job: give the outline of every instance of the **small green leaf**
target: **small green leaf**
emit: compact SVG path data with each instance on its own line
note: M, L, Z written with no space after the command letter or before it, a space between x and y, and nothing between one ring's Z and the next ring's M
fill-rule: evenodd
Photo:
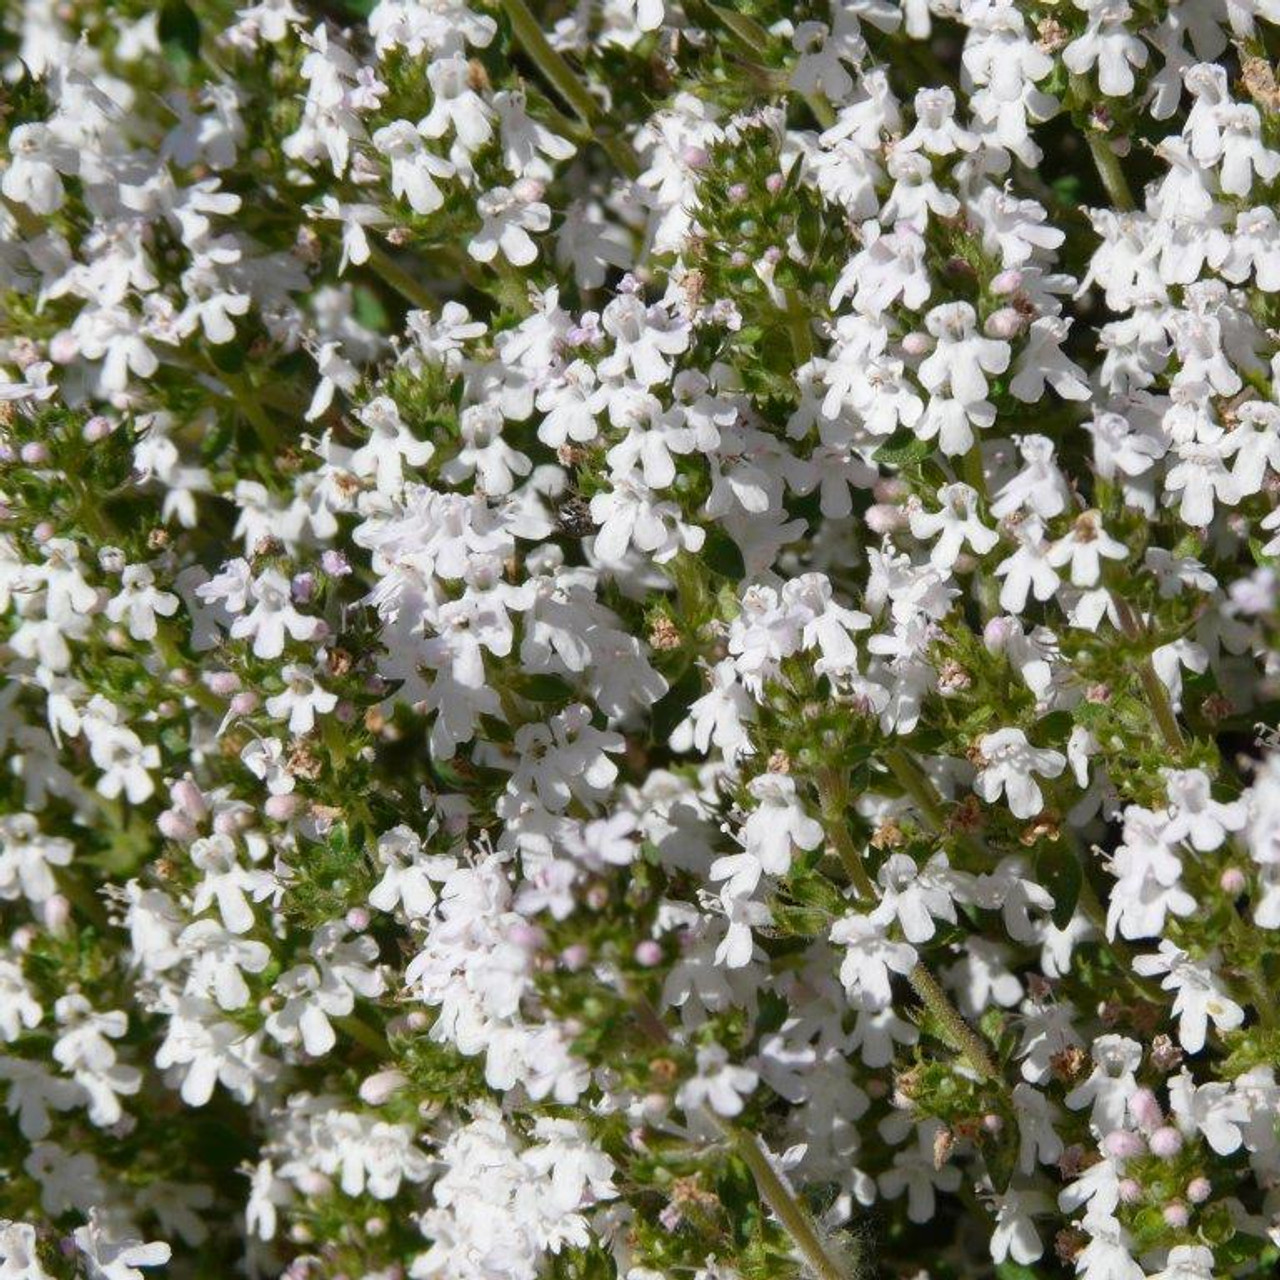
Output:
M876 449L874 458L877 463L898 468L903 468L917 465L929 456L931 449L928 442L921 440L906 428L900 428Z
M1054 900L1051 918L1058 929L1065 928L1074 913L1083 884L1083 874L1079 861L1061 841L1050 841L1043 844L1036 855L1034 870L1036 881L1050 893Z
M161 9L158 24L158 36L166 57L173 63L195 63L200 57L201 29L199 19L186 0L167 0Z

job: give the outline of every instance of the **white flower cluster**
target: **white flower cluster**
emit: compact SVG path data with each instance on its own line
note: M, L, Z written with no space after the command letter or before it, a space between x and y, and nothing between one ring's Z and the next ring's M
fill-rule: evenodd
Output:
M0 1280L248 1274L299 1280L850 1280L855 1275L1180 1280L1272 1274L1280 1253L1280 133L1280 5L1274 0L743 0L331 0L165 0L159 7L22 0L0 18L5 127L0 163Z

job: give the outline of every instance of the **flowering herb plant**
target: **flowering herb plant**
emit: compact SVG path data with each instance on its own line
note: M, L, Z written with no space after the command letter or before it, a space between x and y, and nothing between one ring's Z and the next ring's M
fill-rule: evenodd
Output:
M1272 1275L1280 1264L1280 578L1280 4L1273 0L556 0L162 0L10 0L0 36L0 1097L0 1280L286 1277L290 1280L908 1280L1195 1280Z

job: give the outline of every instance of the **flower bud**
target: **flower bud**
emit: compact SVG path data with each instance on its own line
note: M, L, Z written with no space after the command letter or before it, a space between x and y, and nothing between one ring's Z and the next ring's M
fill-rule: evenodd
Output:
M1162 1216L1166 1224L1175 1229L1183 1229L1189 1224L1190 1213L1187 1205L1179 1201L1174 1201L1164 1207L1162 1211Z
M300 804L300 798L294 793L269 796L264 805L264 811L268 817L275 821L288 822L296 813Z
M993 312L986 321L984 327L986 334L993 338L1008 340L1017 337L1026 327L1025 317L1013 307L1006 307Z
M383 1104L407 1083L407 1077L400 1070L390 1069L375 1073L364 1080L359 1087L359 1097L369 1106L379 1106Z
M71 903L63 894L55 893L45 900L41 907L41 911L44 923L47 929L56 936L62 936L71 916Z
M1132 1178L1126 1178L1119 1181L1118 1186L1118 1192L1122 1203L1130 1204L1138 1202L1143 1197L1143 1189L1140 1183Z
M634 957L637 963L644 967L653 967L659 964L663 957L662 947L654 940L644 940L637 945L634 952Z
M1129 1130L1114 1130L1103 1139L1102 1148L1107 1155L1121 1159L1134 1157L1143 1154L1145 1145L1141 1136L1136 1132Z
M1014 293L1023 286L1023 274L1018 269L1007 269L997 274L991 281L989 287L990 291L998 296L1006 296Z
M984 627L983 636L984 645L990 654L995 655L1002 653L1009 642L1021 629L1015 619L1005 614L991 619Z
M1150 1132L1161 1127L1164 1122L1162 1110L1153 1092L1147 1088L1140 1088L1128 1099L1128 1107L1130 1114L1142 1130Z
M236 673L228 671L217 671L208 674L205 678L205 683L212 693L219 697L229 698L240 689L241 679Z
M928 353L932 348L933 342L929 335L917 331L913 331L905 335L902 341L903 350L910 356L922 356Z
M1182 1133L1175 1127L1166 1125L1158 1129L1150 1136L1149 1143L1152 1153L1162 1158L1168 1159L1173 1157L1181 1150L1183 1143Z
M1233 898L1243 893L1247 885L1247 880L1243 871L1239 867L1229 866L1222 871L1219 880L1219 884L1222 890Z
M1207 1178L1200 1176L1191 1180L1187 1185L1185 1192L1186 1198L1193 1204L1200 1204L1206 1202L1212 1193L1212 1186Z

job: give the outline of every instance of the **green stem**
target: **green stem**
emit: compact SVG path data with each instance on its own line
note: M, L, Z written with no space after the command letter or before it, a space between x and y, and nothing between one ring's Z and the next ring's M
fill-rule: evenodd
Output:
M538 22L523 0L501 0L501 6L509 18L517 40L534 63L559 94L585 124L593 125L596 115L596 105L594 100L566 61L548 42Z
M751 1172L761 1195L789 1234L808 1265L820 1280L848 1280L849 1271L828 1252L810 1215L794 1193L779 1176L761 1140L753 1134L736 1129L714 1114L713 1120L730 1141Z
M1158 730L1169 748L1180 756L1185 745L1181 729L1165 688L1156 671L1149 653L1142 657L1138 669L1138 676ZM1110 596L1120 620L1122 629L1130 640L1143 641L1147 634L1140 620L1126 600L1112 588Z
M761 1140L753 1134L742 1131L708 1108L704 1113L737 1150L753 1175L759 1194L770 1207L820 1280L849 1280L847 1271L829 1255L809 1214L795 1194L778 1175ZM643 996L632 996L632 1007L637 1023L647 1036L659 1045L670 1045L670 1036L659 1015Z
M846 816L849 800L847 784L842 771L833 767L820 770L817 784L825 826L829 837L859 898L873 904L879 896L850 834Z
M439 301L428 287L422 284L406 271L386 252L379 245L371 244L369 262L375 273L390 287L416 308L433 312L439 309Z
M983 465L980 439L975 435L973 443L962 459L962 471L964 480L977 492L985 508L990 502Z
M1086 128L1085 135L1095 166L1104 187L1114 207L1122 211L1133 211L1137 206L1120 162L1105 136L1096 131ZM1086 107L1094 93L1085 77L1071 74L1070 81L1071 94L1077 106Z
M332 1020L337 1028L385 1061L391 1059L392 1053L385 1036L378 1030L370 1026L355 1014L342 1017L336 1017Z
M891 746L885 750L883 758L895 778L917 806L928 825L937 831L941 831L946 823L937 793L927 776L905 749Z
M523 0L500 0L518 42L549 83L589 130L592 140L596 141L626 176L634 178L639 170L636 156L617 135L599 127L599 110L596 102L565 59L549 43L537 20Z
M999 1068L982 1038L962 1016L930 971L922 962L918 962L907 977L919 998L942 1025L954 1046L979 1076L1004 1090L1006 1086Z
M798 289L792 288L786 290L786 321L795 359L798 365L804 365L812 358L813 352L811 327L808 313Z

